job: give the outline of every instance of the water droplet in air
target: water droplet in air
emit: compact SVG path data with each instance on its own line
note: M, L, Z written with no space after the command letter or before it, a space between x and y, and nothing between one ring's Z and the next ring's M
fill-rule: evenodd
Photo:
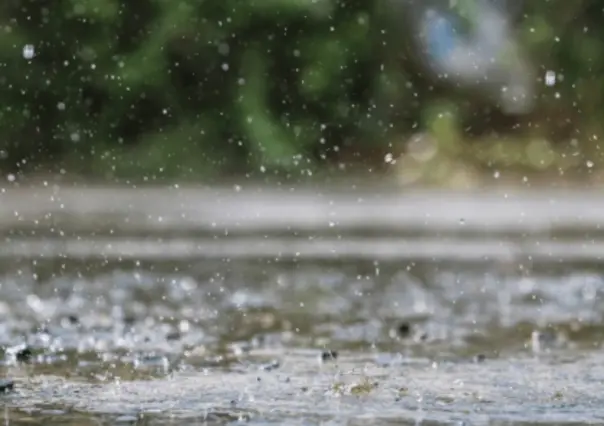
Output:
M220 43L218 46L218 53L224 56L228 55L230 51L230 46L226 43Z
M553 86L556 82L556 73L553 71L550 70L546 72L545 77L545 84L548 86Z
M23 47L23 54L22 52L24 59L25 59L29 60L33 58L35 54L34 47L33 45L29 44L28 44Z

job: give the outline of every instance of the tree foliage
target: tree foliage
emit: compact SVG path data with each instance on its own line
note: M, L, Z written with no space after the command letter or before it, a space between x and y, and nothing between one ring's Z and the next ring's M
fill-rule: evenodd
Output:
M519 127L501 119L503 128L493 121L493 107L456 86L434 83L415 66L408 46L409 32L404 9L394 7L391 0L141 0L132 3L112 0L10 0L0 4L0 97L1 160L5 169L23 169L31 166L60 168L111 175L198 175L245 170L292 170L317 167L341 156L362 157L392 150L393 141L430 125L434 103L445 99L454 106L458 127L509 132ZM546 137L588 130L599 131L604 79L602 71L604 44L601 34L602 10L596 1L543 0L528 3L516 26L520 43L527 51L539 76L551 68L565 77L553 90L539 82L537 114L523 120Z

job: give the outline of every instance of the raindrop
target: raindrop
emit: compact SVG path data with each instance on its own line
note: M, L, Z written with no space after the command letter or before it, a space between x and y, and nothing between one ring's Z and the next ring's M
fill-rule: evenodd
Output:
M554 71L548 70L545 75L545 84L548 86L553 86L556 82L556 74Z
M23 47L23 57L28 60L32 59L34 56L35 55L34 46L30 44L28 44Z
M221 43L220 45L219 43L218 50L219 54L223 55L225 56L229 54L230 50L230 48L228 44L226 43Z

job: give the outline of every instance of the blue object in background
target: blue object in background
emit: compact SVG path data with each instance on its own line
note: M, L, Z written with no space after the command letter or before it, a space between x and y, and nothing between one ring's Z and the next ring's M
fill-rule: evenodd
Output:
M426 42L428 55L438 62L445 61L452 53L454 49L459 42L456 28L453 22L453 18L440 15L436 12L432 10L429 11L430 21L427 26Z
M514 36L510 23L510 16L501 1L489 0L473 0L465 6L471 6L471 17L462 17L459 9L446 0L432 1L408 0L408 4L416 17L418 47L435 78L454 83L457 87L466 88L473 87L495 96L502 110L511 113L525 113L533 107L534 82L529 58L522 54L522 50ZM466 25L466 19L472 20Z

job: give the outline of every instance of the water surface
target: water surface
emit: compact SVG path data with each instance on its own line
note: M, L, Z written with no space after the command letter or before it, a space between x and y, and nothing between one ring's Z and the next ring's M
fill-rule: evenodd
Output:
M0 344L2 351L1 376L15 378L15 391L2 396L6 424L294 424L360 425L365 424L485 425L596 424L604 422L602 328L604 281L602 277L604 202L595 192L500 191L465 193L353 189L183 188L76 188L41 186L37 188L9 188L0 193ZM28 346L32 355L20 363L14 354Z

